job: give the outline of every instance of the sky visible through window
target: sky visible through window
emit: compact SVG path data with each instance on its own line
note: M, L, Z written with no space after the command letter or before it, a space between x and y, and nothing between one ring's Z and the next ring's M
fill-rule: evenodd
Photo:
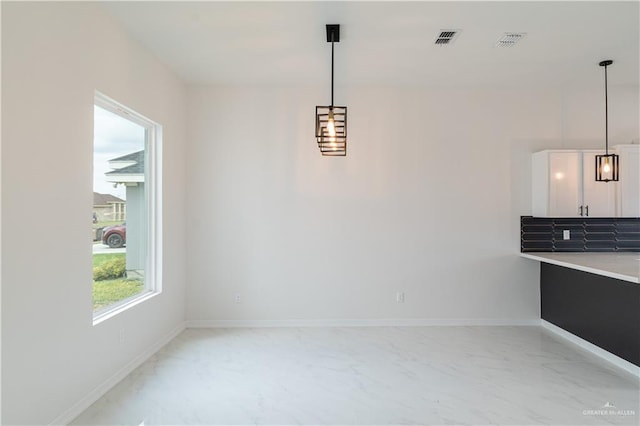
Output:
M109 160L125 155L144 150L145 134L145 129L141 126L98 106L94 106L94 132L93 191L103 194L111 194L126 200L126 190L122 184L115 187L113 183L106 180L105 173L113 170L109 166Z

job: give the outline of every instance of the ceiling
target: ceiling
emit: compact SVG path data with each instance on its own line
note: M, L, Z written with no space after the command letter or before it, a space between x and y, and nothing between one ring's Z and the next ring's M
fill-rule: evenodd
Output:
M103 4L132 36L153 53L189 84L289 86L327 84L330 73L330 45L326 42L325 24L341 24L341 42L336 45L336 85L417 86L549 86L602 83L602 69L597 65L600 60L613 58L614 64L609 69L609 85L639 84L640 22L639 2L596 2L456 2L323 2L180 2L109 2ZM506 32L525 32L526 36L512 48L497 48L494 43ZM452 45L444 47L434 45L435 38L442 29L460 29L461 33Z

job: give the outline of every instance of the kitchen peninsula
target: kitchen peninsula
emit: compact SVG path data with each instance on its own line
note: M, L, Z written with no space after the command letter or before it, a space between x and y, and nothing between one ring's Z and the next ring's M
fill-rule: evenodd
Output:
M541 319L611 353L636 366L640 366L640 252L611 253L595 252L562 253L556 252L541 252L537 253L521 253L522 257L541 262L540 277Z

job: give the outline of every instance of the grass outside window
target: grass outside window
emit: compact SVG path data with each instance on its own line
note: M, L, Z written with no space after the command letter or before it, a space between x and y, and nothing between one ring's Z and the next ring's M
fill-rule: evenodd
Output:
M93 254L93 261L94 276L93 285L93 308L94 312L102 308L118 302L138 294L144 290L144 284L142 280L138 279L129 279L125 277L124 265L126 261L126 253ZM95 277L103 278L104 276L109 275L104 273L105 269L111 273L110 278L96 280Z

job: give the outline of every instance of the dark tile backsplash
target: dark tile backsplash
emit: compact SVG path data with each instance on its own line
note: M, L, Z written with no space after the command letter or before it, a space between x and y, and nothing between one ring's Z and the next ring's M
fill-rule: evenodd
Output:
M545 218L526 216L521 216L521 252L640 252L640 218ZM570 230L570 240L563 240L563 230Z

